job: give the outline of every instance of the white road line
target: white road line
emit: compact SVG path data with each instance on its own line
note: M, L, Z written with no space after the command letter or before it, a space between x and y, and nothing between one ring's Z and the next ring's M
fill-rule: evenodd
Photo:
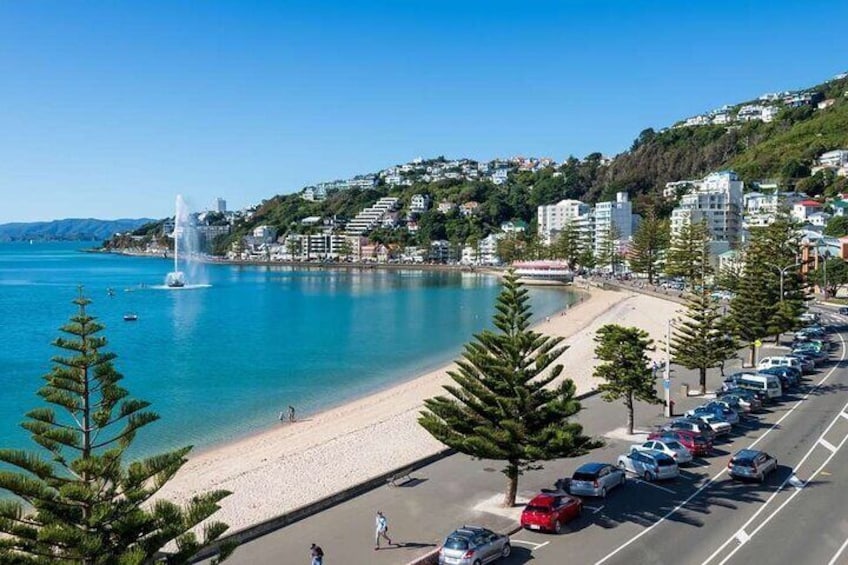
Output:
M799 489L804 487L804 481L799 478L793 473L790 477L788 483L794 487Z
M829 561L827 565L835 565L840 557L840 556L844 550L848 547L848 537L846 540L834 555L832 559Z
M537 550L549 544L551 542L547 541L542 543L537 543L529 541L516 539L512 538L509 540L511 544L519 544L524 545L531 546L532 550Z
M831 452L835 452L837 448L832 444L829 442L824 438L820 438L818 442L820 444Z
M659 489L671 494L676 494L676 491L659 485L652 482L643 480L638 478L634 478L633 481L636 482Z
M744 529L750 526L755 519L764 511L768 508L770 503L781 493L786 485L794 474L794 473L785 480L750 518L745 523L742 527ZM813 452L821 440L839 420L839 416L837 416L831 422L820 436L805 454L795 467L796 470L802 465ZM705 565L717 557L735 538L731 537L726 541L701 564ZM790 500L801 491L806 484L815 476L815 474L805 481L802 482L802 486L793 493L788 500ZM763 526L761 525L750 534L752 536ZM835 453L835 449L826 460L829 461ZM720 562L724 564L729 556ZM730 555L736 552L737 548L732 551ZM845 442L844 438L839 447ZM848 407L848 402L843 409ZM783 508L782 504L778 510Z
M746 543L750 537L744 530L745 529L740 529L736 534L734 537L742 544Z
M585 506L583 508L587 509L592 511L593 514L596 514L600 512L605 506L603 505L599 507Z
M669 511L658 520L645 529L640 532L596 562L595 565L601 565L648 533L671 516L677 512L727 472L727 468L725 467L711 478L686 499ZM772 431L778 427L782 422L786 418L830 377L845 359L846 351L846 346L845 341L841 334L837 334L842 344L840 359L816 385L792 406L792 408L767 429L764 433L752 442L748 448L752 448L763 439Z
M847 419L848 419L848 413L847 413L843 411L840 415L844 418Z
M797 489L777 508L753 531L749 534L749 539L755 535L763 528L799 494L804 489ZM836 454L836 452L832 452L828 457L804 483L804 486L814 479ZM745 544L740 544L729 553L719 564L723 565ZM839 444L837 451L846 443L847 435ZM763 505L762 509L766 508Z

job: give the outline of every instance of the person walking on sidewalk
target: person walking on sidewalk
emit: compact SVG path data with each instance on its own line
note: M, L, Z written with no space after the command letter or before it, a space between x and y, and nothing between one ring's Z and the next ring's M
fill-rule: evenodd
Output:
M387 519L382 512L378 510L376 515L375 526L376 524L375 539L375 550L379 550L381 537L385 539L389 545L393 545L393 544L387 533L388 529Z
M324 553L320 546L318 546L314 543L311 543L311 565L323 565L323 559Z

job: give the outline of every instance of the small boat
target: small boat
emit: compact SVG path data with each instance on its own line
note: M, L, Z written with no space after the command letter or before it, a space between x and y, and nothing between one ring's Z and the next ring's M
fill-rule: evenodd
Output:
M138 319L138 315L134 313L125 313L123 317L124 321L137 321Z

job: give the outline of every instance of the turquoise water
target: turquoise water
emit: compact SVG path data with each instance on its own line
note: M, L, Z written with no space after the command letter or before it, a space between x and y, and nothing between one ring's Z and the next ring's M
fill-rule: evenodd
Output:
M0 402L0 447L31 447L32 443L19 425L26 411L44 404L36 393L58 349L50 345L75 309L71 303L79 284L93 301L89 311L105 324L110 349L119 355L115 365L125 377L123 383L134 397L150 401L162 419L138 434L137 453L150 452L188 444L207 446L277 424L278 413L293 403L300 417L408 379L456 358L473 333L489 326L500 284L492 276L460 272L294 270L289 268L204 265L192 281L209 283L212 287L178 291L150 288L161 284L172 263L160 258L137 258L79 252L80 244L46 243L38 244L0 244L0 378L4 384ZM573 300L572 294L560 290L530 289L535 319L551 314ZM139 321L123 322L125 312L136 312Z

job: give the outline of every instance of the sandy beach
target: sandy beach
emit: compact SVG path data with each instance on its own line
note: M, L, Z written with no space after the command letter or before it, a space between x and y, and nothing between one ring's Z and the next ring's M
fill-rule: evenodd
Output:
M185 501L193 495L213 489L225 489L235 493L223 501L221 511L214 517L229 524L232 532L273 517L439 451L444 447L418 426L417 419L425 399L442 393L442 386L450 381L448 366L366 397L314 415L308 415L293 424L286 423L244 439L209 449L193 456L180 472L162 491L162 495L174 501ZM639 327L648 332L659 345L663 342L667 319L673 317L682 306L672 302L630 292L592 288L585 291L581 302L539 324L536 329L546 334L565 337L569 348L559 360L565 367L564 375L574 380L579 394L594 389L592 372L595 365L593 336L598 327L608 323Z

